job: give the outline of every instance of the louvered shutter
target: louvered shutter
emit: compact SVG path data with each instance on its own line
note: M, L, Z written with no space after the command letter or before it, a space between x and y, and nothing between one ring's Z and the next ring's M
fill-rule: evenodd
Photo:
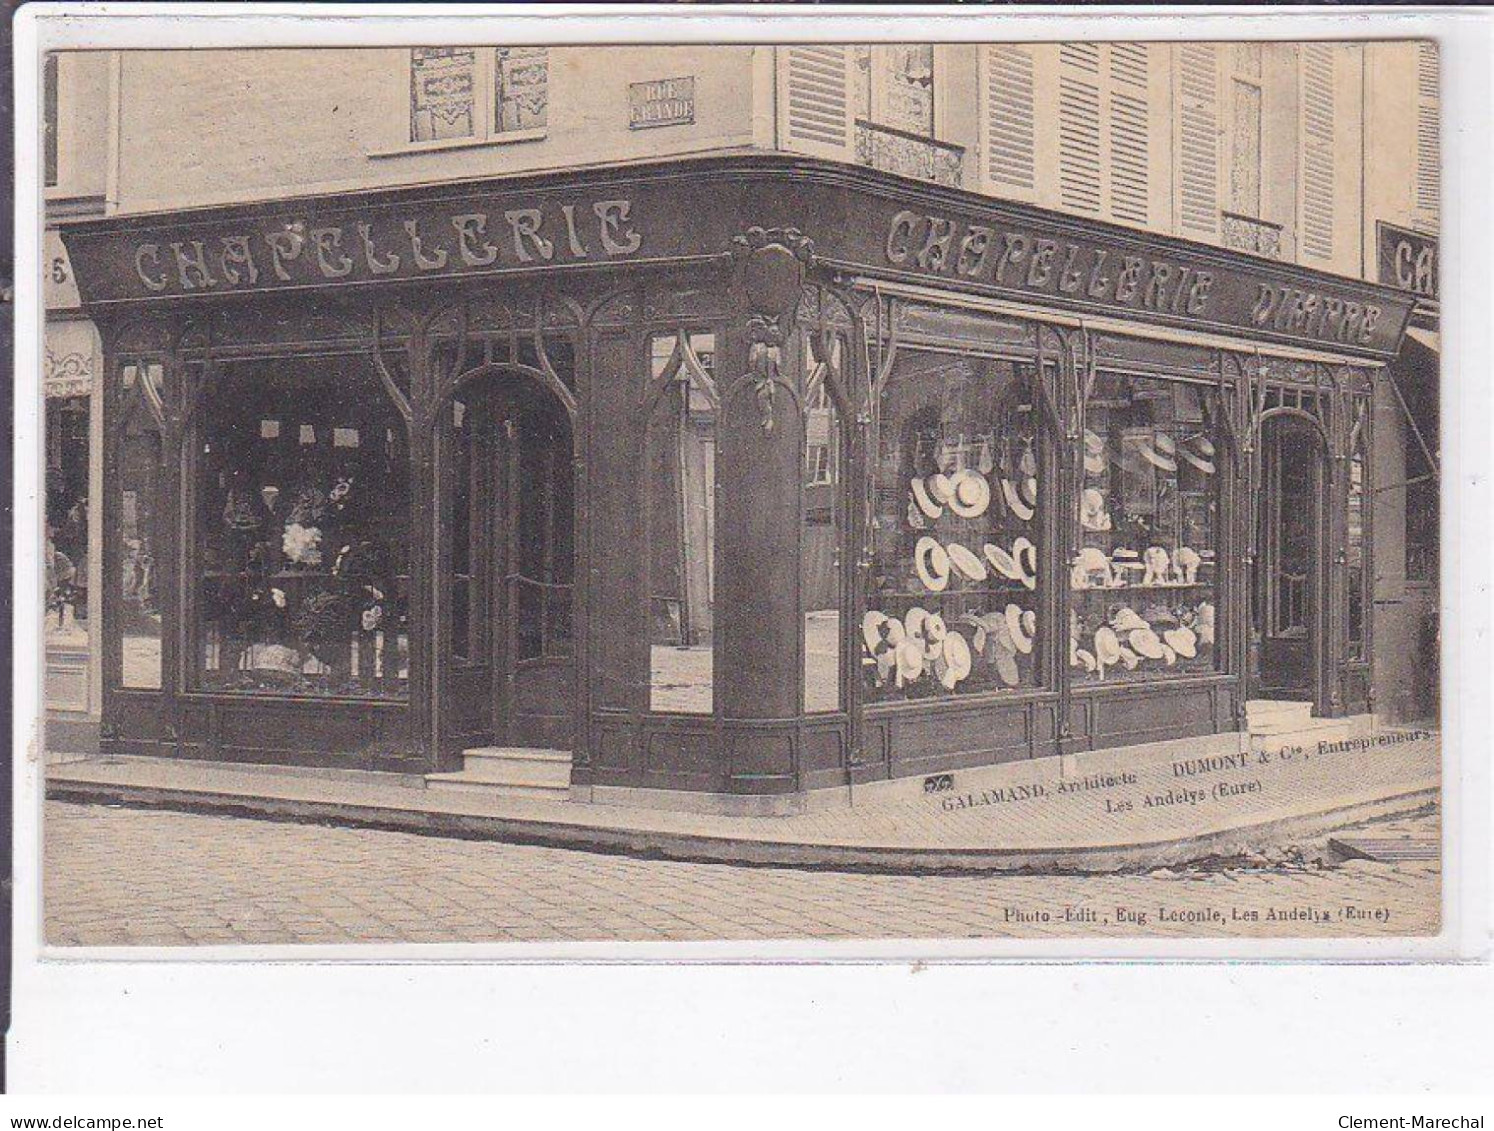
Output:
M1148 93L1150 65L1149 48L1144 44L1112 44L1108 50L1108 168L1110 175L1110 212L1115 221L1145 226L1149 219L1149 181L1151 165Z
M1059 48L1059 200L1066 210L1097 215L1103 210L1104 201L1101 173L1101 105L1099 44L1066 43Z
M777 50L779 73L780 143L783 148L798 152L849 160L853 151L853 127L850 100L850 49L843 45L780 46Z
M1034 63L1031 48L1019 45L988 45L984 52L984 160L987 184L994 189L1009 191L1016 195L1030 196L1036 188L1035 151L1035 96Z
M1304 44L1301 50L1301 194L1300 246L1305 257L1331 260L1334 253L1335 202L1335 176L1334 53L1330 45Z
M1416 170L1415 205L1425 222L1434 229L1438 224L1440 209L1440 93L1438 45L1434 42L1417 43L1417 73Z
M1213 238L1218 234L1219 210L1218 60L1215 46L1208 44L1186 44L1177 47L1176 72L1178 115L1177 173L1178 179L1178 228L1183 234Z

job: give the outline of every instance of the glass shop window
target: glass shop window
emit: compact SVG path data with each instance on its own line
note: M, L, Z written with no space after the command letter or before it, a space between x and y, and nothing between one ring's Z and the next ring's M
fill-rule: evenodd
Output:
M1364 660L1366 595L1365 542L1366 489L1366 461L1363 444L1356 442L1349 464L1348 505L1346 541L1348 656L1354 660Z
M801 552L801 588L804 613L804 709L807 713L832 712L841 708L840 680L842 584L842 538L844 501L841 424L828 383L832 373L844 373L843 364L847 351L843 339L835 338L830 345L832 357L819 359L809 347L804 399L805 433Z
M1083 476L1077 516L1082 547L1070 564L1069 667L1076 682L1148 680L1215 670L1219 477L1216 456L1218 409L1214 392L1194 385L1101 373L1087 406L1083 448Z
M646 533L650 646L650 710L659 712L709 714L713 711L715 488L715 432L717 397L714 379L715 340L712 334L657 335L650 340L651 402L645 451Z
M169 544L161 527L160 497L165 484L163 453L164 414L162 410L163 368L157 363L123 365L121 372L123 401L118 472L121 573L120 584L120 618L122 639L121 684L127 688L158 689L162 686L162 600L157 573L157 557Z
M88 588L89 564L88 522L89 434L90 397L86 396L49 397L46 402L46 558L46 635L49 642L87 646L90 609Z
M1041 687L1041 655L1046 633L1038 612L1043 494L1035 367L1021 363L908 349L899 352L880 400L873 465L872 559L867 607L862 624L862 670L869 701L934 698Z
M405 428L366 361L359 357L236 364L227 368L200 408L195 457L197 610L195 682L202 689L273 695L403 698L408 692L410 480Z

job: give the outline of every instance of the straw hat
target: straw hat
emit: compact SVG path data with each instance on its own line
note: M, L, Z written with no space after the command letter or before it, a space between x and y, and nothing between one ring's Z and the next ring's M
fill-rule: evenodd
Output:
M1128 647L1122 645L1119 650L1119 658L1127 670L1134 670L1140 662L1140 657Z
M935 502L942 505L949 503L954 491L954 485L951 478L942 473L936 473L927 479L927 484L930 495Z
M1123 606L1111 617L1111 626L1119 633L1126 633L1140 629L1150 628L1147 622L1129 606Z
M1197 436L1190 445L1185 445L1177 452L1180 457L1201 472L1207 475L1215 474L1216 469L1213 459L1215 452L1214 444L1203 436Z
M1096 632L1094 638L1096 656L1100 663L1106 666L1111 666L1121 660L1121 649L1118 637L1113 629L1106 625L1099 628Z
M972 582L980 582L986 580L988 573L987 567L978 556L963 545L952 543L945 548L951 563L956 572Z
M1092 673L1097 669L1098 663L1095 656L1087 650L1082 648L1076 650L1074 655L1080 666L1083 666L1086 671Z
M1091 430L1086 429L1084 433L1084 468L1087 473L1095 475L1101 474L1105 471L1106 465L1104 456L1105 442L1099 435Z
M1037 582L1037 555L1035 546L1026 536L1017 538L1013 546L1012 555L1020 572L1019 579L1028 590L1035 590Z
M1131 648L1142 657L1149 659L1159 659L1164 657L1164 646L1154 631L1149 627L1144 627L1131 630L1127 636L1127 640Z
M916 544L914 558L915 569L921 582L932 592L941 592L948 586L950 572L950 561L947 553L937 540L929 536L922 536Z
M978 473L967 469L956 474L951 481L953 488L948 504L951 510L957 515L964 518L975 518L985 513L991 500L990 486L986 479Z
M1198 553L1192 547L1182 546L1174 556L1174 565L1182 573L1182 582L1193 584L1197 578L1197 572L1201 563L1201 559Z
M1185 659L1193 659L1197 654L1196 646L1197 637L1191 629L1181 626L1177 628L1168 630L1163 633L1163 640L1177 655Z
M1009 603L1005 609L1004 617L1005 625L1016 650L1022 654L1030 654L1033 649L1033 639L1031 634L1025 630L1022 623L1023 611L1016 603Z
M1175 443L1170 435L1159 431L1154 436L1152 444L1143 443L1139 449L1142 457L1160 469L1171 472L1176 472L1177 468Z
M987 559L998 573L1009 580L1020 581L1023 576L1022 568L1016 561L1011 554L1001 547L992 543L986 543L982 549Z
M1032 610L1025 610L1021 616L1021 625L1028 636L1035 636L1036 630L1036 613Z
M923 674L924 666L923 649L911 640L905 640L896 649L897 667L897 676L899 684L916 680Z
M906 639L915 641L922 650L925 639L924 623L931 614L930 611L920 606L915 605L908 610L903 619L903 626Z
M922 479L916 477L911 480L911 489L914 500L920 511L929 519L938 519L943 514L943 508L931 498L927 489Z
M870 610L864 615L862 628L864 643L868 652L874 656L879 656L884 652L894 648L904 640L905 631L901 622L875 610Z
M1170 645L1164 643L1161 645L1164 660L1168 666L1172 666L1176 663L1177 653Z
M942 642L939 668L939 680L944 687L951 690L960 682L969 676L972 668L972 659L969 647L963 636L958 633L949 633Z
M1031 519L1035 512L1035 508L1030 506L1019 497L1017 490L1010 479L1003 478L1001 482L1002 496L1009 510L1024 522Z
M1027 476L1020 483L1018 489L1020 498L1031 507L1036 508L1038 501L1038 479L1034 476Z
M1084 547L1076 557L1071 572L1071 587L1077 589L1104 588L1109 586L1113 578L1110 561L1104 552L1094 547Z

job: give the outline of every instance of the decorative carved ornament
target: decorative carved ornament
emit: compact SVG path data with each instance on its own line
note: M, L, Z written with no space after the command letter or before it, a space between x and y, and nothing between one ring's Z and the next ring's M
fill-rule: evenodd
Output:
M740 280L750 311L746 326L749 343L747 376L751 379L765 434L772 434L775 422L775 387L781 383L782 348L791 332L806 273L815 263L813 241L794 228L766 229L754 226L732 240L732 255L739 268Z

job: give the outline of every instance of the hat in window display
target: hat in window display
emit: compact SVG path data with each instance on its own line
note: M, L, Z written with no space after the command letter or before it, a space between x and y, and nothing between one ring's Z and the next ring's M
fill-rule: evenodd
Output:
M1035 507L1028 505L1019 495L1017 489L1010 479L1003 478L1001 482L1002 497L1009 511L1014 514L1022 521L1029 521L1035 513Z
M943 640L935 667L940 682L946 689L953 690L958 684L969 676L972 668L972 658L969 646L964 637L958 633L950 633Z
M988 569L978 556L964 546L956 543L952 543L945 547L951 563L956 572L968 580L974 582L984 581L988 576Z
M930 497L939 505L947 505L953 497L954 487L952 479L941 472L930 476L927 481L927 485Z
M929 536L922 536L915 547L914 563L919 579L930 592L941 592L947 587L950 574L950 564L948 554L937 540Z
M1198 570L1201 563L1200 555L1192 547L1184 546L1179 548L1174 557L1174 567L1180 576L1181 581L1188 584L1196 583Z
M1038 502L1038 479L1034 476L1027 476L1021 482L1018 489L1021 500L1036 510Z
M983 475L969 469L958 472L952 479L952 492L948 504L951 510L957 515L963 518L976 518L985 513L991 501L991 493L989 484Z
M1103 625L1096 632L1094 637L1095 653L1100 664L1107 666L1112 666L1121 660L1121 648L1119 640L1114 630L1109 625Z
M1167 583L1170 565L1170 559L1166 549L1160 546L1151 546L1144 552L1143 559L1145 570L1142 581L1142 585L1157 585Z
M1185 626L1181 626L1163 632L1163 638L1165 645L1183 659L1193 659L1197 654L1196 644L1197 638L1194 632Z
M896 648L896 672L898 686L914 681L921 677L924 671L924 654L921 646L911 640L905 640Z
M1128 634L1127 641L1131 648L1140 656L1147 659L1163 659L1165 646L1155 632L1149 626L1131 630Z
M1033 637L1023 624L1023 610L1014 603L1008 603L1005 609L1004 616L1005 626L1016 651L1024 655L1031 654L1033 647Z
M1214 462L1215 447L1207 437L1200 435L1178 450L1178 455L1197 470L1207 475L1215 475L1216 469Z
M1122 605L1113 615L1110 622L1112 627L1118 633L1128 633L1135 630L1149 628L1148 623L1131 607Z
M1194 619L1194 627L1199 643L1205 645L1213 645L1215 637L1215 613L1214 606L1209 602L1203 602L1196 609Z
M1168 666L1172 666L1176 664L1177 654L1174 648L1163 641L1162 646L1163 659Z
M1075 558L1071 571L1071 589L1090 589L1110 587L1113 577L1110 560L1101 549L1093 547L1084 547Z
M943 514L943 508L931 498L927 488L921 478L916 477L911 480L910 487L915 504L924 515L931 520L938 519Z
M905 638L906 633L902 621L875 610L869 610L863 618L863 639L869 653L877 658L893 651Z
M1087 473L1093 475L1100 475L1106 470L1106 464L1104 456L1105 442L1098 434L1087 428L1084 433L1084 468Z
M1127 670L1134 670L1140 662L1140 657L1128 647L1122 644L1119 649L1119 659Z
M995 570L1002 576L1009 580L1020 581L1023 576L1022 569L1010 553L1000 546L990 543L986 543L983 548L984 554Z
M1176 445L1171 436L1163 432L1156 432L1150 444L1142 443L1139 449L1141 456L1147 461L1159 469L1170 472L1177 472Z
M998 676L1007 687L1016 687L1020 682L1020 672L1013 652L1003 649L997 649L994 653L994 663Z
M1037 554L1035 545L1026 536L1017 538L1013 546L1012 555L1020 571L1019 581L1029 590L1035 590L1037 582Z
M1106 507L1104 495L1100 490L1090 487L1083 490L1081 497L1080 518L1082 527L1086 530L1096 532L1106 532L1112 529L1111 519Z

